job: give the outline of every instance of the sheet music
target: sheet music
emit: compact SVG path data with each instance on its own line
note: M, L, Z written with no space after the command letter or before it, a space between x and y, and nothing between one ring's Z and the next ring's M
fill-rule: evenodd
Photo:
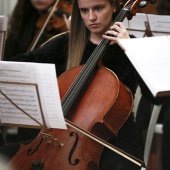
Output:
M126 17L123 23L124 23L126 27L129 32L129 34L133 34L134 36L138 38L143 37L145 36L146 26L145 27L145 22L149 22L148 23L150 27L151 33L152 31L153 36L157 36L170 35L170 16L163 15L147 14L141 13L137 13L131 20L127 20L127 18Z
M8 18L5 16L0 16L0 59L1 61L3 56L3 52L5 37L5 33L7 29L7 22Z
M33 83L37 83L39 92L44 118L45 117L47 128L57 128L66 129L66 127L61 106L60 98L59 96L58 87L55 69L55 64L44 64L32 63L14 62L10 62L0 61L0 82L4 82ZM42 119L41 119L38 101L36 97L36 93L35 88L31 88L30 86L19 87L18 85L12 87L12 85L10 86L3 85L3 88L1 85L0 87L3 93L9 94L15 97L11 97L17 99L16 94L20 94L20 99L21 103L16 103L20 105L23 110L26 109L31 115L35 111L33 116L42 123ZM1 99L0 103L1 111L0 109L1 121L4 123L3 121L7 121L19 124L35 125L36 123L32 120L28 121L28 117L23 114L22 117L22 121L18 121L18 114L20 114L19 109L12 110L17 116L15 117L13 113L12 121L9 115L5 117L4 115L7 111L6 112L7 107L5 107L3 102ZM16 89L20 89L23 93L18 93ZM12 103L10 108L13 108ZM26 103L28 105L23 107ZM9 107L10 103L7 102ZM0 96L2 99L2 94ZM32 102L30 101L32 97ZM30 102L30 107L28 107Z
M170 95L170 49L169 51L170 45L170 36L159 36L157 37L147 37L143 38L125 39L121 39L119 40L119 44L125 51L125 52L132 63L154 96L165 95Z
M1 83L0 84L0 88L2 92L12 100L15 104L21 108L26 112L36 119L42 126L43 124L42 117L41 117L39 104L38 100L35 86L31 85L8 84ZM28 125L39 126L38 123L37 123L31 119L20 110L15 107L9 100L7 100L5 96L1 95L0 96L0 107L1 109L0 114L1 118L1 122L6 122L9 124L21 124Z
M156 15L148 14L148 22L149 20L151 30L155 36L170 35L170 16L166 15Z
M129 23L124 25L126 26L126 27L129 32L129 34L132 34L136 37L142 37L144 36L145 28L146 30L145 23L147 21L147 17L146 14L138 13L130 20L127 20L127 18L124 22L128 23L127 22Z

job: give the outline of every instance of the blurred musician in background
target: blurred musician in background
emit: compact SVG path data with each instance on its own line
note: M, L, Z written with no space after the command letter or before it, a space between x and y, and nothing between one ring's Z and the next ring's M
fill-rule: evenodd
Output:
M8 59L8 58L17 54L20 53L26 52L30 45L37 31L37 22L42 14L48 10L51 5L52 5L54 0L39 1L31 0L18 0L12 14L9 19L7 34L6 44L5 45L4 60ZM37 45L37 46L44 42L47 38L43 35Z
M55 4L55 0L18 0L13 12L9 20L7 34L7 38L5 46L4 60L10 59L8 58L12 56L13 56L19 53L23 53L27 51L38 31L43 25L44 20L45 20L51 6ZM37 47L43 43L48 39L57 34L61 32L55 24L56 29L53 29L53 22L57 22L58 26L59 24L57 20L58 19L64 23L64 19L66 19L66 17L61 19L58 15L59 15L57 12L56 18L50 19L48 25L47 23L47 28L51 28L50 30L44 29L44 31L36 45L36 47ZM62 4L70 9L71 5L71 1L61 0L60 4L62 8ZM67 28L64 30L63 31L67 31Z

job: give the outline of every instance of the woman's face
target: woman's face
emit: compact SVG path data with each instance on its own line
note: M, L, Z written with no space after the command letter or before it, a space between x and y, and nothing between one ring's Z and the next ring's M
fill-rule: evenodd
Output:
M112 4L110 4L109 0L78 0L78 4L80 11L81 16L83 21L84 21L85 26L91 31L91 34L95 34L102 35L108 30L111 25L112 21L112 16L114 11L115 13L115 6Z
M39 11L44 11L48 9L54 1L55 0L31 0L32 5Z

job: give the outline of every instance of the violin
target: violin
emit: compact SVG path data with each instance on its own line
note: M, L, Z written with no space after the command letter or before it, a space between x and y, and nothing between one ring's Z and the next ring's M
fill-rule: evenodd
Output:
M28 51L30 51L34 49L40 37L44 31L48 34L53 31L57 34L68 30L68 29L63 16L65 14L68 18L71 14L72 10L72 0L56 0L52 7L49 9L51 9L49 13L44 13L38 20L36 25L39 31L37 33L32 42L27 50Z
M47 170L51 169L64 170L99 170L99 160L104 146L110 149L141 167L145 167L144 162L107 143L106 140L112 136L117 134L119 130L126 121L131 113L133 104L133 97L130 91L117 77L113 72L106 68L98 65L98 63L106 50L106 49L110 43L110 40L103 39L91 55L85 65L78 66L63 73L58 79L59 90L60 94L62 107L68 129L67 130L53 129L43 129L32 143L21 147L17 154L12 158L8 165L13 167L18 170L28 169L33 170ZM119 13L113 23L118 22L122 22L129 12L131 15L135 15L141 0L129 0Z
M68 19L71 15L72 7L72 0L60 0L57 6L55 11L53 13L49 20L47 25L46 26L45 31L49 32L53 30L56 30L57 33L60 33L68 30L67 29L63 16L65 14L67 17ZM48 14L46 14L48 13L44 14L38 19L40 20L38 20L36 25L38 29L41 29L43 26L47 18Z

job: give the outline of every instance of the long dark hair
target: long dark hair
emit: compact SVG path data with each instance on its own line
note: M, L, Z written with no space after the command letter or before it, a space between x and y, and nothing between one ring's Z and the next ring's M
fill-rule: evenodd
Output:
M7 36L9 36L17 38L25 24L26 24L27 21L30 16L30 14L34 12L35 11L37 10L32 6L32 5L30 0L18 0L12 13L10 18L9 19L8 25Z

